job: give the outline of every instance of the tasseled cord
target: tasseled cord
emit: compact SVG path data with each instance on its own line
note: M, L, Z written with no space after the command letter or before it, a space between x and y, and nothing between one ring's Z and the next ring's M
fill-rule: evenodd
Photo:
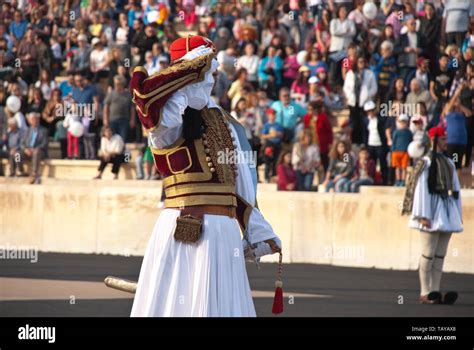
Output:
M279 262L277 275L277 279L275 283L275 288L276 286L274 300L272 310L272 314L277 315L283 312L283 292L282 287L283 285L281 277L282 273L282 254L280 251L279 256Z

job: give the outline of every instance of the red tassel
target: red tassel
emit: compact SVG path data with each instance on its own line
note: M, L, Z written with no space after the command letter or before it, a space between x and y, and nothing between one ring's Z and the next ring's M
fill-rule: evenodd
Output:
M272 312L275 315L279 314L283 312L283 297L282 282L280 281L276 281L275 286L276 286L274 299L273 303Z

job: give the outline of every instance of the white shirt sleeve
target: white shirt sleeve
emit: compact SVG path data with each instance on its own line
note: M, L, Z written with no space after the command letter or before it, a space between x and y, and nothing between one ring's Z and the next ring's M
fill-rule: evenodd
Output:
M251 244L257 244L265 241L266 240L272 239L276 242L279 247L281 247L281 241L276 235L271 226L268 222L263 216L258 208L254 207L250 215L248 224L247 225L248 239Z
M248 242L252 245L257 258L268 254L272 254L271 250L268 244L263 241L273 239L278 246L281 247L281 242L266 219L263 216L258 208L253 207L249 217L247 228L243 242L244 251L248 246ZM249 167L249 164L240 162L236 163L238 175L236 181L236 193L247 202L254 206L256 201L252 178ZM232 134L234 137L237 150L242 151L238 135L233 126L231 125Z
M186 95L179 89L166 103L163 108L160 123L158 127L149 133L149 145L154 148L163 148L172 144L179 138L182 132L182 122L183 124L182 115L183 115L188 103Z

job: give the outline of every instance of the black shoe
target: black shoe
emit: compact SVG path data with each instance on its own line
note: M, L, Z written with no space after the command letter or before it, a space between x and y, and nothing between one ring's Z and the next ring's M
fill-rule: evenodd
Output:
M433 291L428 294L428 299L434 303L432 304L440 304L442 301L442 294L440 292L436 291Z
M447 305L451 305L455 303L458 297L458 293L454 291L450 291L445 294L443 298L442 303Z

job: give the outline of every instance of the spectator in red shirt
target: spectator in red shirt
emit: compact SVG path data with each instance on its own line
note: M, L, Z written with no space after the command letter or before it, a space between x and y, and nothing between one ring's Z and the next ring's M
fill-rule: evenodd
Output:
M325 171L326 171L329 164L329 155L328 157L330 146L333 141L333 136L332 127L330 122L325 112L324 112L322 103L313 101L308 106L308 113L304 117L304 126L312 131L313 136L313 140L317 140L318 145L319 144L321 160Z
M297 183L297 179L296 172L292 166L291 156L291 152L283 151L280 155L277 165L278 190L283 191L291 191L296 190Z

